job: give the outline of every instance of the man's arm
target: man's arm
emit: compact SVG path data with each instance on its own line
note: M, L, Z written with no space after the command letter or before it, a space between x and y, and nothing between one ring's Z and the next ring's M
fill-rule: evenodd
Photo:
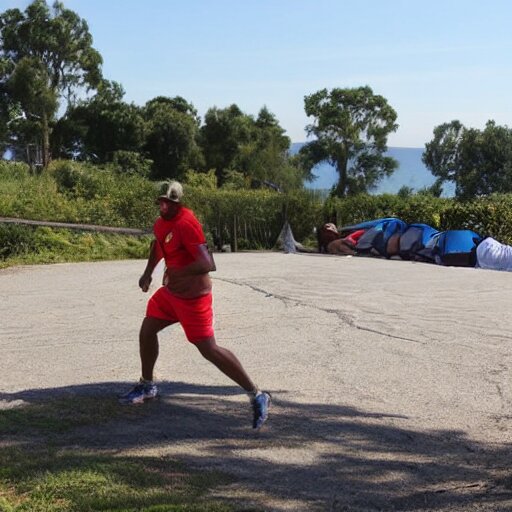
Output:
M215 270L213 260L208 250L207 244L203 243L195 246L194 251L190 253L195 257L193 261L184 267L179 268L171 266L166 269L167 282L166 286L172 293L182 297L193 297L198 296L211 289L211 281L208 272Z
M147 292L151 283L152 279L152 274L156 266L163 256L158 242L155 238L150 245L150 250L146 267L143 274L139 280L139 286L143 292Z
M194 253L193 252L194 261L184 267L179 268L173 267L169 267L169 274L173 276L185 277L189 276L193 276L201 274L205 274L211 271L215 270L212 257L208 250L207 243L198 244Z

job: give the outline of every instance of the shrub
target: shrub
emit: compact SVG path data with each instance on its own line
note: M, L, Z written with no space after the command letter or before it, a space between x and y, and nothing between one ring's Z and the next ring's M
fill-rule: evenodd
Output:
M293 232L294 237L297 241L304 242L313 235L314 228L322 223L322 202L313 191L306 190L291 192L283 198L284 205L283 207Z
M323 222L333 222L338 226L348 225L383 217L397 217L408 223L420 222L428 224L437 229L441 229L441 219L445 210L452 203L450 199L437 198L427 195L415 195L404 197L388 194L378 195L380 196L361 195L344 198L328 198L324 204L323 217Z
M107 260L134 258L143 259L147 257L150 237L138 237L122 235L73 231L65 229L55 229L47 227L38 227L15 225L0 225L0 261L5 264L12 263L48 263L74 261Z
M442 221L443 229L471 229L483 236L491 236L503 243L512 245L512 194L494 195L480 198L469 201L453 201L450 206L443 213Z
M185 187L185 203L191 207L204 224L205 231L210 231L217 247L229 243L233 246L242 238L247 241L244 248L252 249L259 248L272 248L282 226L282 200L279 194L265 190L243 190L239 191L219 189L213 190L201 188Z
M190 169L186 171L185 176L184 183L192 187L197 188L205 188L211 190L217 189L217 177L214 169L210 170L207 172L201 172L195 171Z
M105 169L77 162L63 161L52 162L48 172L54 176L58 189L71 202L74 213L69 220L73 222L100 224L115 226L135 227L145 229L152 224L156 212L154 202L156 191L155 184L141 176L128 174L119 174L110 168Z
M70 161L61 161L54 161L49 167L48 172L53 175L57 184L59 192L67 194L73 197L81 197L88 200L108 195L115 187L115 179L112 172L107 171L99 167L94 167L88 164Z
M118 150L113 153L112 163L111 166L114 171L125 174L136 175L142 177L149 177L153 163L153 161L144 157L144 156L137 152L122 150Z
M35 250L37 246L34 236L34 230L29 227L11 224L0 224L0 259L6 259L10 257L21 255Z
M210 172L197 176L191 173L185 185L185 203L189 205L203 223L206 237L217 246L228 244L243 249L271 249L274 245L286 218L290 222L296 241L310 243L313 227L326 222L333 222L340 226L382 217L396 216L409 223L422 222L439 229L471 229L483 235L490 235L502 242L512 244L512 195L494 195L464 202L422 194L400 196L388 194L378 196L362 195L345 198L328 197L325 201L316 191L300 190L284 194L267 189L239 189L215 188L214 173ZM0 161L0 215L31 219L150 229L158 213L154 200L158 193L159 184L136 174L116 172L112 166L103 168L73 161L54 161L42 175L33 175L25 164ZM70 248L63 239L40 238L39 232L22 226L2 226L0 242L0 258L32 251L66 251ZM99 244L102 239L94 237L95 244Z

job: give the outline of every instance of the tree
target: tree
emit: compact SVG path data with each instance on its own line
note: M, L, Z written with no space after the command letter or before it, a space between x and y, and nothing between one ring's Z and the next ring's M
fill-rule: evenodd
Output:
M259 184L286 191L303 187L303 182L311 177L309 172L296 165L296 160L290 157L289 152L291 142L289 137L285 135L285 131L279 124L278 119L264 106L259 112L256 120L252 122L250 141L241 145L239 154L234 160L234 166L245 174L253 184Z
M468 198L490 194L496 192L505 193L512 192L512 130L505 126L499 126L492 120L488 121L484 130L464 127L459 121L455 120L438 126L434 130L434 138L426 144L422 159L427 168L437 177L439 182L451 181L455 183L456 188L455 193L458 198Z
M18 128L22 137L28 133L37 132L37 143L41 146L43 165L47 165L50 158L50 140L51 130L61 97L71 100L78 89L84 87L93 88L100 82L102 60L100 55L92 46L92 40L86 21L82 19L74 12L65 8L61 2L55 2L51 10L44 0L34 0L23 13L18 9L10 9L0 14L0 59L2 71L1 85L5 88L10 102L20 108L22 121L13 127Z
M90 161L100 163L111 162L118 151L141 152L145 141L146 125L141 108L133 104L128 104L123 101L124 91L120 83L102 80L98 86L98 91L93 97L70 105L64 117L59 120L55 126L52 149L55 154L61 157Z
M413 195L414 193L414 189L411 187L404 185L398 190L397 195L397 196L403 199L407 198Z
M195 108L180 97L170 98L158 97L147 102L142 111L147 123L144 149L154 163L152 175L155 178L181 178L188 169L202 167L203 163L202 155L197 142L199 126L199 121Z
M454 120L449 123L445 123L434 128L434 137L432 141L426 144L425 151L422 156L422 161L431 172L435 176L444 181L456 181L456 175L458 171L459 161L459 151L461 146L462 136L465 128L458 120Z
M223 183L225 172L227 170L233 170L235 165L235 160L240 154L241 147L251 141L252 119L241 111L237 104L233 104L225 109L220 109L216 107L211 108L206 112L203 125L200 131L200 143L205 159L205 169L215 169L219 184Z
M194 119L198 128L200 124L200 119L194 106L182 97L180 95L173 98L162 96L158 96L147 102L145 106L147 116L151 117L154 113L158 111L161 105L167 105L171 108L183 114L187 114Z
M387 136L398 128L396 122L397 114L384 97L374 94L371 88L367 86L350 89L335 88L330 91L324 89L305 97L305 112L310 117L315 117L314 122L306 127L307 136L314 136L315 140L309 142L302 147L299 153L305 167L310 170L318 163L326 161L335 167L340 176L334 192L340 197L370 190L384 177L392 174L399 164L393 158L384 156L387 146Z
M423 196L429 196L439 198L442 196L443 190L442 182L440 180L436 180L431 186L427 186L422 188L417 191L417 194Z
M242 112L236 104L224 109L212 108L206 113L204 125L201 129L201 143L205 157L206 168L215 168L220 185L229 182L229 186L240 186L246 182L264 186L270 185L283 190L302 188L304 179L309 178L309 172L299 168L289 156L290 140L274 115L264 106L260 111L256 119ZM242 175L242 181L238 175Z
M0 60L0 148L3 152L6 148L6 142L8 131L8 127L11 120L11 104L7 90L4 78L5 74L3 68L4 63Z

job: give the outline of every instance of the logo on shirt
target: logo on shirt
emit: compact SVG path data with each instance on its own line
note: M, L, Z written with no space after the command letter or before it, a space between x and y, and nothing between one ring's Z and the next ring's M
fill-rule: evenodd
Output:
M167 244L168 243L172 240L173 235L172 231L170 232L169 232L165 238L164 242Z

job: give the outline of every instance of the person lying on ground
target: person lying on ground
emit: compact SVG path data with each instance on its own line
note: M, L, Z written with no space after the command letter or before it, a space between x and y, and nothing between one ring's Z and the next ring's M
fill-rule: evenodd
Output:
M327 247L332 241L340 239L340 234L337 229L334 223L327 223L317 229L318 253L328 253Z
M357 255L356 245L360 237L364 234L365 230L361 229L354 232L343 238L341 238L331 241L327 246L327 251L329 254L342 255Z
M326 253L344 255L351 255L355 254L354 249L358 240L366 230L361 229L354 232L343 238L341 236L334 223L326 223L317 230L318 249L320 253Z
M507 271L512 271L512 246L501 243L491 237L487 237L480 242L476 248L476 267L478 268Z

